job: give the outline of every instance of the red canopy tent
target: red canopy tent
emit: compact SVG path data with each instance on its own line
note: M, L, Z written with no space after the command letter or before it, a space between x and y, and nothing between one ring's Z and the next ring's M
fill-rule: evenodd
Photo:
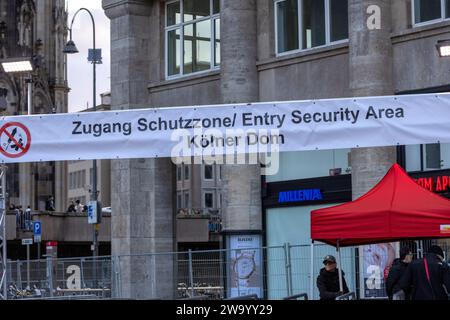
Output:
M311 238L335 246L347 246L398 241L405 239L450 238L450 201L425 189L419 185L398 165L394 164L381 181L367 193L354 201L332 207L311 211Z
M394 164L380 182L366 194L355 200L344 204L317 210L311 211L311 238L337 247L339 266L341 261L339 247L397 241L405 239L450 238L450 201L431 192L420 186L398 165ZM340 290L343 290L341 268L339 267L339 276Z

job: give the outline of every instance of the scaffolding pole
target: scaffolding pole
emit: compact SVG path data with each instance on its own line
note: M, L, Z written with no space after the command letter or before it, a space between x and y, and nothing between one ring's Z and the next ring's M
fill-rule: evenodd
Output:
M7 245L6 234L6 166L2 165L0 168L0 177L1 181L0 188L1 186L0 195L0 267L0 300L7 300L7 278L6 280L7 272Z

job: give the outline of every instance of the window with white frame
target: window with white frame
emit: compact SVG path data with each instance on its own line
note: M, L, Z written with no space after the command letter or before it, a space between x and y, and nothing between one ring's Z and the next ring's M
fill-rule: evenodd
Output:
M275 8L276 50L277 54L294 51L307 49L327 45L348 39L348 0L279 0L274 2Z
M177 0L167 2L166 7L166 26L165 30L166 48L166 77L170 78L215 69L219 67L220 63L220 0Z
M419 25L433 23L441 21L444 19L450 18L450 0L413 0L414 4L412 7L412 10L414 25Z

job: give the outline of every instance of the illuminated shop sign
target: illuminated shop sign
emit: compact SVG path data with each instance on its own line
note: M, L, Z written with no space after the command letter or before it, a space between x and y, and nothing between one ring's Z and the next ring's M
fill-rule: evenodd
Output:
M299 202L306 201L322 200L323 198L322 194L320 189L303 189L301 190L285 191L279 192L278 201L278 203Z
M428 190L432 192L446 192L450 191L450 176L438 176L434 177L426 177L422 178L414 179L417 183Z

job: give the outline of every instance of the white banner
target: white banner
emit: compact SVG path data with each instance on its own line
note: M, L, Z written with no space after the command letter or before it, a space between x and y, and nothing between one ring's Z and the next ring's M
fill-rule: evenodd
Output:
M141 158L236 154L350 148L450 142L450 94L427 94L421 95L395 96L304 101L187 107L155 108L121 111L4 117L0 121L0 160L5 163L68 160Z

